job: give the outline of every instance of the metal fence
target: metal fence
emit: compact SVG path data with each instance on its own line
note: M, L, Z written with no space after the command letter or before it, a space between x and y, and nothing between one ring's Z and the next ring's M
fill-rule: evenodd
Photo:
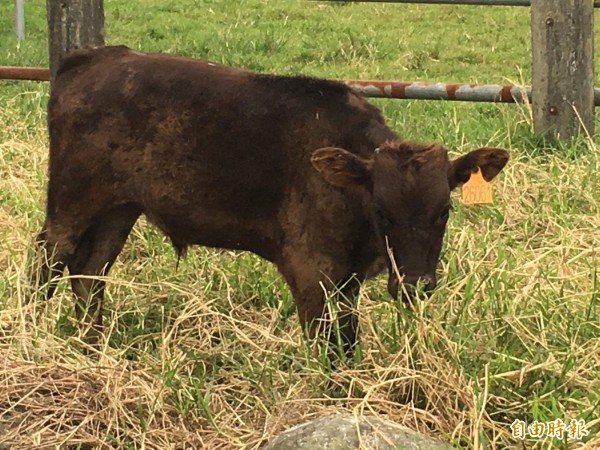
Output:
M531 0L350 0L352 2L359 3L400 3L423 4L448 5L468 5L475 6L479 5L486 6L516 6L531 7ZM348 0L325 0L331 3L347 3L350 1ZM593 8L600 8L600 1L594 1Z
M594 126L594 106L600 106L600 89L593 87L593 7L600 8L600 1L568 0L350 0L354 2L381 3L407 3L441 5L531 6L531 21L533 48L533 86L482 84L409 82L372 80L343 80L347 85L369 97L486 102L508 102L533 101L534 128L542 134L564 137L571 136L580 125L591 134ZM88 16L97 18L85 25L80 11L72 13L85 36L81 36L62 48L63 38L53 35L54 30L50 30L50 42L57 45L56 52L51 48L51 67L56 68L59 50L65 52L74 45L103 42L103 38L96 41L92 38L103 30L101 24L95 27L91 25L103 22L102 0L95 0L85 6L78 4L78 8L89 8ZM50 70L39 67L14 67L0 66L0 79L34 80L45 81L50 80ZM22 0L15 0L16 19L22 12ZM340 2L349 3L349 0L328 0L333 3ZM581 58L574 62L572 55Z

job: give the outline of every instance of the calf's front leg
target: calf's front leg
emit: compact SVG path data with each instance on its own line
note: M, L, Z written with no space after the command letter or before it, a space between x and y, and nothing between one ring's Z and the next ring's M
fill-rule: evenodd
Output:
M296 305L301 325L311 338L322 337L327 338L329 345L328 353L331 359L340 356L338 350L348 357L352 356L358 337L358 322L354 309L354 302L361 283L346 272L331 270L332 264L327 258L312 256L308 258L304 257L305 252L294 252L279 268L291 291ZM328 297L338 310L336 322L332 321L331 312L326 301Z

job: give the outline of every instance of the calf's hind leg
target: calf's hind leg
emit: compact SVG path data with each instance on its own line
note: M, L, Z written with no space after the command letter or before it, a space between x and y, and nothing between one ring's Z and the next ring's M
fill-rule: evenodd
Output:
M88 228L79 241L73 256L67 264L70 274L73 278L71 284L76 297L76 313L81 325L90 326L85 335L86 341L91 344L95 344L98 340L102 325L102 301L104 292L105 282L94 277L106 275L123 247L132 227L141 213L141 208L131 204L127 204L116 207L96 219L92 225Z

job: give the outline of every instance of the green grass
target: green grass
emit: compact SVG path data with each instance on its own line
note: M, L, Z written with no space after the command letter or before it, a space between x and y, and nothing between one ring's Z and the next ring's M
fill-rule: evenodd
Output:
M73 432L72 442L93 446L101 442L120 448L185 448L185 444L208 448L253 448L284 427L326 412L349 410L379 413L468 449L520 448L508 428L514 419L546 421L584 418L591 432L582 442L527 438L525 449L599 448L600 410L600 138L549 147L532 135L530 113L525 106L416 101L377 100L392 127L413 140L441 140L456 154L487 144L509 148L513 159L495 182L495 204L468 208L456 200L440 265L441 285L430 300L410 310L388 299L383 277L365 283L358 305L363 335L356 361L330 372L324 359L303 341L290 294L274 268L252 255L197 248L179 263L169 244L155 229L139 221L109 278L106 303L107 345L93 357L82 352L66 280L49 303L28 303L28 256L43 219L47 153L45 106L48 86L44 83L0 81L0 361L0 407L9 399L55 420L9 438L31 448L37 432L49 446L70 430L33 387L53 378L55 410L103 411L88 415L89 424ZM367 78L494 83L530 81L530 50L527 8L349 4L263 0L222 1L106 0L106 42L152 51L162 51L201 57L265 72L306 74L330 78ZM0 4L0 65L47 65L45 1L26 2L26 40L19 45L13 38L11 2ZM0 448L7 419L0 408ZM83 380L55 372L74 370Z

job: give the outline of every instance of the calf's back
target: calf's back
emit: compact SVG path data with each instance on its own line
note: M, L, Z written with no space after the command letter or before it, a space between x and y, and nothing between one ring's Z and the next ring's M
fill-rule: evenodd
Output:
M309 78L262 75L205 61L160 54L143 54L120 46L75 52L65 61L58 73L49 101L50 169L48 216L66 215L72 217L73 227L83 230L99 216L118 205L128 205L138 209L167 234L180 251L193 244L249 250L271 260L278 260L287 237L300 233L322 245L330 238L355 235L356 215L361 215L359 202L347 201L353 194L329 186L316 174L310 164L310 153L320 147L337 146L366 157L383 141L397 137L385 125L380 112L342 84Z

